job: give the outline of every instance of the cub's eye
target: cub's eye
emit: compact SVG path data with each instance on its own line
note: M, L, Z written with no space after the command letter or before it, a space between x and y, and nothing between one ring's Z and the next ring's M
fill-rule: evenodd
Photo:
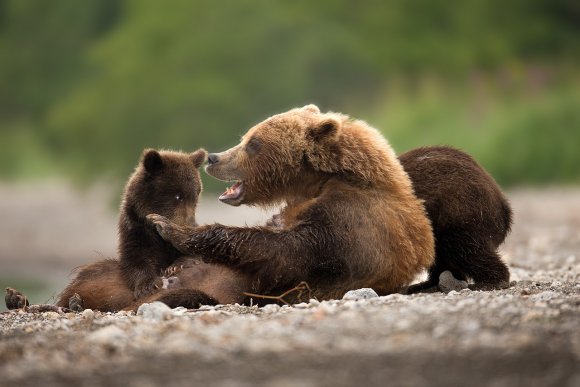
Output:
M176 194L174 198L175 198L176 201L182 201L183 198L181 194Z
M249 154L255 154L260 150L261 146L261 142L258 138L254 137L252 137L248 142L246 145L246 152Z

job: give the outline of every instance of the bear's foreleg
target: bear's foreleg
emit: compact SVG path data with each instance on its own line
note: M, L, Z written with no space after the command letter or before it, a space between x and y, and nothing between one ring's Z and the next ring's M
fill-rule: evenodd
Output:
M283 276L285 279L306 280L314 265L320 265L322 256L317 253L322 249L316 244L325 244L328 239L328 235L321 235L313 224L305 224L286 231L275 231L266 227L233 227L216 224L197 227L174 224L164 217L152 214L147 217L156 227L160 235L183 254L203 256L203 260L209 263L218 263L239 268L259 275L261 279Z

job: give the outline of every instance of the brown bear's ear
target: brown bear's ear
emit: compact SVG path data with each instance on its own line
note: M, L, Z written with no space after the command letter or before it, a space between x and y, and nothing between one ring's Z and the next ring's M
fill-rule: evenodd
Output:
M337 135L340 128L340 123L336 119L328 118L321 121L316 125L309 130L309 136L316 141L321 141L325 139L329 139L334 137Z
M147 149L143 152L142 163L146 171L150 173L155 173L163 168L163 162L162 158L160 154L157 150L153 149Z
M315 105L314 104L310 104L303 107L302 110L307 110L314 113L320 113L320 109Z
M205 161L207 156L207 150L201 148L191 153L190 157L193 164L195 168L199 168Z

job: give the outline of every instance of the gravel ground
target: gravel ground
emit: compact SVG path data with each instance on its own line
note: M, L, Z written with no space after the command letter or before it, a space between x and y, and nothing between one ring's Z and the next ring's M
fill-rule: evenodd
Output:
M444 386L486 385L495 386L580 386L580 189L550 189L540 191L514 191L509 194L516 212L515 228L502 251L512 273L512 288L500 291L483 292L466 290L446 294L404 295L307 303L281 307L274 305L261 308L232 305L203 308L197 311L165 308L154 304L142 308L137 315L124 313L110 314L88 311L78 314L5 312L0 315L0 385L47 386L63 384L149 386L160 384L176 385L255 386L365 385Z

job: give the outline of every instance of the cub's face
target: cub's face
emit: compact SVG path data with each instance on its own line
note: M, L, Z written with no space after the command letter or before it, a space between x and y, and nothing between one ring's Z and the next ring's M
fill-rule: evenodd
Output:
M206 172L217 179L234 183L218 199L223 202L235 206L243 204L271 204L282 199L285 191L292 186L300 183L300 176L304 168L313 168L312 157L327 152L326 143L332 138L336 137L340 125L337 120L326 114L321 114L317 106L310 105L273 116L252 128L243 136L240 144L226 151L209 155Z
M138 218L142 218L151 213L155 213L165 216L175 223L182 224L196 225L195 216L196 207L202 188L201 180L198 169L205 160L206 156L205 150L201 149L189 154L180 152L166 151L160 151L149 149L144 151L141 161L126 188L123 205L135 212Z

